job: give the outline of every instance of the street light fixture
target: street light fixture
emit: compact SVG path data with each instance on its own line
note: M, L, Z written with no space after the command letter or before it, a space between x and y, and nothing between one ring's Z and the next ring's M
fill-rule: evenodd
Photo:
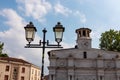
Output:
M47 30L45 28L42 30L43 34L43 41L40 40L39 44L31 44L32 41L34 41L35 32L37 31L36 27L34 26L32 22L30 22L30 23L25 26L27 27L24 27L25 29L26 40L27 40L29 44L26 44L25 48L42 48L42 61L41 76L41 80L43 80L44 74L44 60L45 48L62 48L60 44L61 40L62 42L63 33L65 30L65 29L61 24L59 21L55 27L53 27L53 29L55 36L55 41L59 44L55 45L57 44L49 44L49 40L46 41L46 34Z
M25 33L26 36L26 39L30 45L31 41L35 40L34 39L35 33L37 31L36 26L35 28L32 22L30 22L25 28L24 26L25 30L26 35Z
M65 29L66 28L62 27L62 26L59 21L58 23L53 29L53 30L55 34L55 40L58 44L58 46L61 41L62 41L63 33Z

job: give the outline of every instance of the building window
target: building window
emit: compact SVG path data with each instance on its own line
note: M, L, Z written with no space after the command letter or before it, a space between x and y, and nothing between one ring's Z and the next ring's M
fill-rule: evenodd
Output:
M24 80L24 77L22 75L21 80Z
M87 52L83 52L83 58L87 58Z
M7 64L6 69L6 71L9 71L9 66Z
M25 68L23 66L22 71L22 73L25 73Z
M17 80L18 78L18 67L14 67L13 71L13 75L11 76L13 76L13 80Z
M5 75L4 78L4 80L8 80L8 75Z

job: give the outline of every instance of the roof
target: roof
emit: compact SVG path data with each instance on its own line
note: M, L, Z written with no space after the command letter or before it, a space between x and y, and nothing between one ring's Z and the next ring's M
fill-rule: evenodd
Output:
M61 51L59 52L64 51L72 51L76 50L85 51L83 50L90 51L98 51L105 52L116 53L120 53L120 52L115 51L111 51L99 49L95 48L85 49L71 48L67 48L65 49L52 50L47 53L49 54L51 52L57 51Z
M23 63L32 64L22 59L15 58L9 57L0 57L0 60L10 61Z
M14 62L16 62L29 65L37 68L40 69L40 67L29 62L22 59L10 57L0 57L0 60L11 62L9 61Z
M87 28L78 28L80 29L76 29L76 32L80 30L89 30L91 33L91 29Z
M86 49L71 48L66 49L54 50L48 52L49 58L52 59L57 58L55 59L61 58L65 59L70 57L71 56L75 56L73 57L77 59L82 58L81 54L82 56L84 52L89 53L90 58L92 58L92 57L96 59L97 57L97 56L101 55L99 56L104 56L104 59L114 59L115 58L120 59L120 52L112 51L103 50L94 48Z

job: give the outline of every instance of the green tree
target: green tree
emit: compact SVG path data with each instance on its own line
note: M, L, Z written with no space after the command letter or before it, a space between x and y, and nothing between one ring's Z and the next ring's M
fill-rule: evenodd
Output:
M99 45L101 49L113 51L120 51L120 31L116 31L112 29L108 30L110 31L105 31L105 32L101 34L100 43Z
M5 44L0 42L0 57L8 57L8 55L7 54L2 52L4 45Z

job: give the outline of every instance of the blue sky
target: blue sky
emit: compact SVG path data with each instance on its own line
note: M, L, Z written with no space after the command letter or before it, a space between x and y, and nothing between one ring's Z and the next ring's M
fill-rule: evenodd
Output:
M42 38L42 29L45 28L48 30L47 35L47 39L49 39L51 43L55 43L54 40L54 34L52 30L52 28L56 25L59 20L65 28L65 30L62 45L66 48L73 47L76 43L76 35L75 30L82 27L86 27L92 29L91 35L92 41L92 47L95 48L99 48L99 40L101 33L102 33L107 30L111 29L120 30L120 0L11 0L3 0L0 4L0 41L5 43L5 45L4 52L8 53L9 56L14 57L21 58L40 66L41 64L41 49L25 49L24 47L27 42L25 39L24 27L30 22L28 21L32 21L36 27L38 31L35 37L35 41L32 43L38 43L40 38L41 40ZM46 53L45 62L46 66L50 65L49 64L48 58ZM48 73L47 67L45 70L46 72L44 73Z

